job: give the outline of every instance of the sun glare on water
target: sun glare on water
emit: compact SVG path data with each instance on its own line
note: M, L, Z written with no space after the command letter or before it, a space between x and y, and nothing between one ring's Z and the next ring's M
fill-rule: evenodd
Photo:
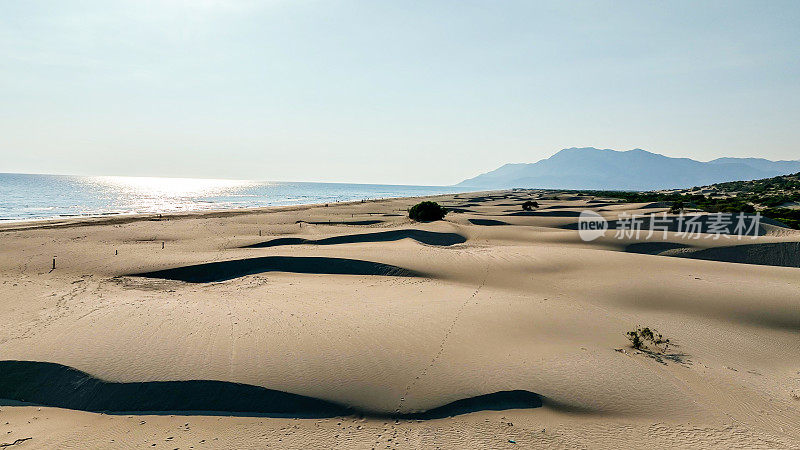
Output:
M136 194L157 197L197 197L222 194L238 188L250 186L254 182L241 180L207 179L183 178L136 177L102 176L90 178L92 182Z
M241 180L180 178L100 176L99 176L90 178L88 182L103 192L106 197L122 208L116 212L158 212L181 211L193 209L198 209L198 203L207 203L207 207L220 207L224 204L209 201L213 198L233 196L256 183L251 181Z

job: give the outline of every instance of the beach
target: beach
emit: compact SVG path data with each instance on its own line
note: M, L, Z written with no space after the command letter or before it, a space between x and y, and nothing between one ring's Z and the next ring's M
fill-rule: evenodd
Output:
M428 198L451 209L444 221L412 223L406 212L420 197L239 210L114 216L0 224L0 443L22 448L511 448L521 447L606 448L799 448L800 442L800 232L765 221L751 238L714 237L705 228L700 236L614 236L613 229L599 239L584 241L576 228L581 210L591 209L612 223L627 214L664 213L669 207L531 190L439 195ZM655 328L671 342L665 351L635 350L625 334L639 327ZM527 199L539 202L534 212L521 209Z

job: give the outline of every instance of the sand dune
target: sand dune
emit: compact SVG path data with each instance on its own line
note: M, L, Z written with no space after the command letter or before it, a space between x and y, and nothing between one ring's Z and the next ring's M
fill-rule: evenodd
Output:
M737 263L793 267L800 267L800 242L774 242L768 243L748 244L710 248L686 252L677 252L670 255L676 256L707 260Z
M335 245L366 242L385 242L394 241L402 239L412 239L416 241L430 245L437 245L446 246L458 244L466 242L466 238L459 234L455 233L446 233L412 229L403 229L401 230L395 230L370 233L363 233L338 236L320 239L286 238L278 238L246 246L249 248L258 248L288 245L313 244L314 245Z
M0 417L0 442L35 448L139 447L200 448L416 447L487 448L510 446L586 448L731 448L800 448L800 271L795 265L800 233L766 228L754 238L698 236L615 237L613 232L588 243L579 238L575 213L592 208L614 223L624 214L643 213L644 204L617 204L598 199L530 192L481 193L433 198L454 208L444 222L411 223L403 212L418 199L398 199L336 205L174 215L59 223L0 224L0 321ZM673 342L668 352L656 354L634 351L624 334L638 326L655 327ZM539 201L542 211L520 215L522 201Z
M43 405L99 412L168 412L172 414L206 412L238 414L256 413L280 417L331 417L353 413L345 407L321 400L249 385L209 380L136 382L130 383L106 382L69 367L52 363L28 361L0 361L0 369L4 375L0 379L0 398L10 399Z
M552 211L519 211L510 213L507 215L516 216L529 216L552 217L577 217L580 215L580 211L558 210L554 210Z
M800 267L800 242L769 242L753 244L742 244L727 246L698 247L676 242L640 242L628 245L624 250L633 253L637 253L699 259L733 263L793 267Z
M509 223L498 220L490 219L483 219L469 218L468 221L474 225L487 226L510 225Z
M339 221L332 221L298 221L298 223L303 222L311 224L320 225L373 225L383 223L383 220L361 220Z
M267 272L276 272L357 275L405 276L419 276L419 274L407 269L386 264L367 261L340 258L314 257L268 256L269 257L251 258L216 262L178 267L149 272L129 274L131 276L183 281L193 283L205 283L222 281Z
M664 228L671 232L676 232L688 229L687 221L692 220L697 224L690 231L703 234L716 233L749 236L764 236L769 234L775 227L787 229L789 228L779 222L766 218L760 218L757 226L751 221L752 215L746 216L748 219L741 226L736 218L721 225L715 225L713 220L708 214L688 214L682 218L676 215L669 215L663 220L660 215L656 215L656 219L650 216L651 212L641 212L638 219L640 228L644 230L648 230L654 227L660 231ZM616 230L631 223L632 217L618 220L609 220L608 225L609 230ZM562 228L567 229L577 230L579 225L575 222L563 226ZM578 217L579 211L567 217ZM524 215L518 213L514 215Z
M626 252L656 255L662 254L670 250L691 248L689 245L675 242L638 242L627 245L625 248Z
M240 416L316 418L343 416L356 414L371 415L369 411L360 412L346 406L314 398L242 384L207 380L136 382L128 383L107 382L75 369L54 363L27 361L0 361L0 370L4 374L0 380L0 399L88 411L111 413L160 413L192 415L213 413ZM526 391L504 391L457 400L422 412L385 416L410 420L443 418L480 411L536 408L542 406L542 396Z

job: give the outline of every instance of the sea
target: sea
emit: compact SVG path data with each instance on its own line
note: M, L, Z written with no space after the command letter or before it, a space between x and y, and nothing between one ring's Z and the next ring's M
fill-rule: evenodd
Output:
M104 176L82 176L0 173L0 221L23 221L28 220L144 213L168 213L288 205L327 203L398 197L411 197L463 192L465 188L450 186L432 186L260 181L212 179Z

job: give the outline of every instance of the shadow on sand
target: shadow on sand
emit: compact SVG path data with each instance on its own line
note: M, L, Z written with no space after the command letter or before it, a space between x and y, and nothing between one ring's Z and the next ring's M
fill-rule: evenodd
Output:
M716 261L746 264L778 266L800 268L800 242L776 242L769 243L748 244L709 248L685 253L678 253L670 256Z
M492 226L511 225L508 223L503 221L491 219L481 219L469 218L468 221L474 225L487 226Z
M492 410L497 411L512 409L524 409L537 408L543 406L543 397L530 391L520 390L513 390L511 391L503 391L477 396L455 401L439 407L423 412L407 414L400 414L391 417L410 419L420 419L424 420L450 417L480 411Z
M800 267L800 242L782 242L745 244L697 249L684 244L667 242L642 242L630 244L625 247L625 252L696 259L745 264L778 266L787 267Z
M636 226L642 230L649 230L654 227L658 233L664 229L670 232L707 233L711 232L725 234L751 236L755 235L760 236L767 234L770 226L782 228L788 228L786 225L772 219L760 216L756 222L755 216L751 214L744 215L740 224L739 216L722 216L732 219L724 223L716 222L714 217L706 214L681 216L671 215L664 218L659 215L652 216L648 215L637 215ZM612 230L623 228L630 230L634 223L630 220L609 220L607 229ZM562 229L579 230L579 221L558 227Z
M314 398L243 384L206 380L118 383L105 381L73 368L55 363L28 361L0 361L0 398L28 402L42 405L97 412L124 412L128 411L169 412L236 412L242 415L262 415L316 417L330 417L349 413L348 409L337 404Z
M550 211L520 211L507 214L509 216L528 216L551 217L579 217L581 213L580 211L558 210L554 210Z
M298 221L295 223L304 223L318 225L372 225L377 224L385 222L381 220L372 220L363 220L341 221Z
M128 274L132 276L173 280L196 283L218 282L266 272L282 272L322 274L369 275L413 277L423 276L423 274L407 269L387 264L361 260L326 257L308 257L269 256L199 264L142 273Z
M446 207L446 208L449 213L474 213L476 212L472 210L467 208L455 207L448 207L450 206Z
M625 252L642 254L657 255L665 251L679 249L690 248L690 246L685 244L669 242L653 241L651 242L639 242L630 244L625 247Z
M25 403L96 412L166 414L176 415L213 414L244 416L319 418L358 414L369 416L414 419L435 419L485 410L498 410L542 407L542 396L525 390L503 391L459 400L424 412L393 415L384 415L365 412L329 401L245 384L205 380L120 383L105 381L68 366L48 362L0 360L0 404L4 406Z
M245 246L244 248L258 248L288 245L310 244L317 245L330 245L354 243L375 242L383 242L394 241L409 238L428 245L449 246L466 242L466 238L460 234L454 233L435 232L422 230L410 229L396 230L331 237L322 239L312 240L300 238L279 238L268 241Z

